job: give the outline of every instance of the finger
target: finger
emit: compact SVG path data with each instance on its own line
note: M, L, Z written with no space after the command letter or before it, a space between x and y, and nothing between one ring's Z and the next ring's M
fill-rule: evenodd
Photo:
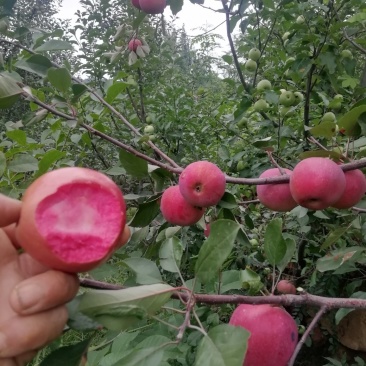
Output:
M23 276L26 278L32 277L50 270L50 268L42 264L37 261L27 253L23 253L17 257L19 269Z
M36 356L38 352L36 351L32 351L21 355L15 358L9 359L0 359L0 365L3 366L24 366Z
M3 227L2 229L6 234L12 243L15 248L17 249L21 248L16 236L16 223L13 223L13 224Z
M48 271L27 279L19 283L12 292L10 298L10 303L14 311L22 315L28 315L37 313L51 309L64 304L74 298L77 293L79 286L79 281L76 275L69 274L54 270L50 270Z
M4 195L0 194L0 209L1 213L0 218L0 227L6 226L11 224L14 223L18 222L20 214L21 204L21 202L17 200L8 197Z
M41 348L55 339L61 334L68 317L68 313L65 305L57 308L44 312L29 316L8 319L10 320L4 324L0 330L0 358L11 358L30 351Z

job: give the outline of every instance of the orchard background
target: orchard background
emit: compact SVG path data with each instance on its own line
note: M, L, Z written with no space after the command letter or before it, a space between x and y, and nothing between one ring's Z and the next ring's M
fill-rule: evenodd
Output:
M206 8L208 20L213 10L226 15L228 53L219 54L216 47L219 37L213 28L192 39L165 14L147 15L130 5L129 0L109 1L82 0L75 26L55 18L61 3L55 0L1 0L0 5L0 192L19 199L26 187L46 171L67 166L89 167L108 174L121 188L128 206L128 219L132 234L129 243L115 253L108 263L81 277L82 291L69 306L70 320L62 338L40 352L32 365L158 365L241 366L248 337L229 329L228 321L237 303L259 303L282 304L294 317L303 336L289 364L304 365L365 365L366 338L365 327L366 305L365 268L366 202L362 201L351 209L314 211L298 206L290 212L280 213L268 210L256 200L256 185L262 183L258 175L275 164L291 169L302 159L313 156L331 157L352 169L366 167L366 4L358 0L221 0L189 0ZM164 189L178 182L179 174L190 162L207 160L216 164L227 174L226 193L218 205L209 208L199 224L188 227L171 226L160 214L159 201ZM293 281L298 289L296 295L279 295L274 289L281 278ZM288 109L280 104L281 89L303 94ZM168 6L177 17L188 0L168 0ZM251 48L260 49L257 67L246 66ZM133 36L143 40L143 46L132 53L127 47ZM256 86L264 78L271 82L270 89L258 90ZM211 224L210 237L204 237L205 222Z

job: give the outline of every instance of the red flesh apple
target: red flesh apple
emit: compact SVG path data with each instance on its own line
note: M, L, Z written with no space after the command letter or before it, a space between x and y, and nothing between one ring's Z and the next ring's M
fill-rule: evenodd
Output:
M295 201L300 205L309 209L316 210L321 210L333 205L337 202L345 191L346 183L345 175L341 168L333 161L326 158L316 157L312 157L301 161L296 165L290 178L290 187L291 193Z
M292 317L282 308L269 305L256 305L242 304L235 309L230 319L229 325L240 326L248 330L251 334L248 342L248 346L243 366L286 366L296 346L298 339L298 331L296 323Z
M340 209L345 209L350 208L358 203L362 198L366 192L366 180L365 176L360 169L356 170L353 170L345 172L346 183L346 187L344 192L341 197L337 202L332 205L332 207Z
M141 0L131 0L131 4L136 8L141 10L141 8L139 2Z
M259 201L266 207L272 210L281 212L290 211L297 206L297 204L291 195L290 188L288 182L283 184L274 184L258 185L256 189ZM268 178L272 177L281 176L281 171L277 168L273 168L265 171L260 175L260 178ZM282 169L287 175L291 175L292 171L288 169Z
M122 193L117 185L109 178L103 174L86 168L70 167L48 172L32 183L26 191L22 199L23 203L20 218L16 230L17 239L23 249L38 261L51 268L67 272L80 272L89 271L108 259L113 252L120 244L121 236L125 227L126 217L126 208Z
M296 288L292 282L287 280L282 280L278 282L277 287L278 292L285 294L296 294Z
M197 207L195 207L187 202L183 197L180 191L179 186L171 186L165 190L161 198L160 208L165 220L175 225L185 226L189 226L194 224L200 220L204 213L204 209Z
M134 51L134 53L137 49L137 47L142 45L142 43L139 39L135 38L134 38L129 41L128 48L130 51Z
M226 182L224 173L213 163L206 161L198 161L188 165L181 174L179 178L179 186L182 196L192 205L200 207L206 207L216 205L221 199L225 192Z
M166 0L139 0L139 3L141 10L148 14L158 14L163 12L166 6Z

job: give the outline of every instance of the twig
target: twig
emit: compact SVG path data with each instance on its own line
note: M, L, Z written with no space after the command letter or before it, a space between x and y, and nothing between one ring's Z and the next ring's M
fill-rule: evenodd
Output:
M286 172L282 169L284 168L280 167L273 157L271 151L267 151L267 154L270 160L274 166L278 168L281 174L282 175L286 175Z

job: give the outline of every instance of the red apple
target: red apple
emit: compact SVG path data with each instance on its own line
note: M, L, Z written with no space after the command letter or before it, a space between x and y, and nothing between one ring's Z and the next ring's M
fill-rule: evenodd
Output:
M287 280L280 280L277 285L277 288L278 292L285 294L291 294L295 295L296 293L296 288L292 282Z
M258 185L256 188L259 201L266 207L272 210L281 212L290 211L298 205L293 198L290 191L289 183L284 183L282 184L274 184ZM281 176L281 171L277 168L273 168L265 171L260 175L260 178L265 178ZM292 171L284 168L283 170L287 175L291 175Z
M179 186L171 186L165 190L161 198L160 208L165 220L175 225L185 226L189 226L194 224L198 222L203 215L205 210L201 208L196 207L188 203L183 197L180 191Z
M163 12L166 6L166 0L139 0L139 3L141 10L148 14L158 14Z
M298 339L298 329L296 323L292 317L282 308L269 305L256 305L242 304L235 309L230 319L229 325L240 326L248 330L251 334L248 342L248 346L243 366L286 366L296 346Z
M139 5L140 0L131 0L131 4L136 8L141 10L140 3Z
M321 210L333 205L340 199L345 190L346 184L346 180L345 175L341 168L333 161L326 158L316 157L312 157L301 161L296 165L290 178L290 187L291 193L295 201L300 205L309 209L316 210Z
M108 259L115 249L121 245L120 240L125 227L126 217L126 208L122 193L117 185L109 178L103 174L89 169L74 167L60 169L46 173L31 184L24 194L20 217L16 230L17 239L23 249L40 262L48 267L67 272L80 272L89 271Z
M137 47L142 45L142 43L139 39L135 38L133 38L129 41L128 48L130 51L134 51L134 53L137 49Z
M224 173L213 163L206 161L198 161L188 165L181 174L179 178L179 186L181 193L187 202L195 206L204 207L215 205L220 201L225 192L226 182Z
M366 179L364 175L361 170L352 170L344 173L346 180L346 187L344 192L340 198L336 203L332 204L332 208L333 207L340 209L345 209L350 208L355 205L361 200L364 195L366 191Z

